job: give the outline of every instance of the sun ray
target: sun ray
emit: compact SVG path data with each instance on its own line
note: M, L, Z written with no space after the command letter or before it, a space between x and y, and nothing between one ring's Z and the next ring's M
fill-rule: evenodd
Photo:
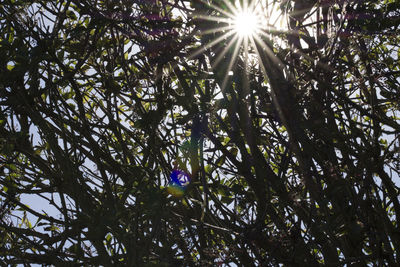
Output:
M212 68L216 67L225 55L229 50L232 45L233 47L233 43L237 41L239 37L238 36L234 36L234 39L233 37L225 48L224 48L222 53L220 53L213 63L211 65Z
M221 13L227 17L230 17L232 14L225 10L215 5L213 5L207 2L208 1L201 0L201 2L202 2L209 7ZM227 3L228 9L230 5L231 7L231 4L228 5L226 0L223 1L226 5ZM235 9L231 10L231 12L235 11L233 10Z
M249 40L252 41L254 37L250 36L249 38L245 38L244 41L244 84L243 88L244 92L244 94L246 97L249 91L249 74L248 70L249 64ZM248 105L247 101L246 102Z
M232 13L231 15L230 13L231 17L233 13L234 14L237 9L236 8L231 2L227 0L223 0L224 4L226 4L226 5L230 10Z
M269 46L264 43L262 39L258 36L254 36L253 43L253 47L256 48L256 44L254 43L256 42L263 48L269 58L276 64L281 66L282 64L282 63L279 58L275 55ZM260 56L259 58L261 59ZM258 49L254 49L256 50Z
M224 34L211 42L205 45L199 49L190 54L188 57L189 60L195 58L195 57L203 52L208 49L214 46L218 43L224 39L225 39L234 34L234 32L228 32Z
M262 64L262 61L261 54L256 43L256 40L259 45L260 45L262 49L270 49L261 41L261 42L254 38L255 39L251 39L252 45L257 56L257 57L261 64L259 64L262 71L266 78L267 77L268 77L264 64Z
M231 70L234 63L237 59L237 55L239 54L239 51L241 43L239 40L236 44L235 49L229 63L226 74L221 86L221 92L224 93L229 76L230 75L228 75Z
M268 53L276 63L282 65L282 61L278 59L268 46L265 45L260 37L263 37L270 38L270 35L269 35L264 32L260 32L259 36L255 36L255 38L258 42L261 45L265 48ZM294 30L284 30L286 31L271 30L275 33L272 35L277 35L283 33L286 35L292 34L299 35L299 32ZM314 59L311 57L306 53L304 53L300 50L294 50L293 48L289 47L292 51L298 54L311 61ZM328 65L326 64L320 65L325 68L329 71L330 70Z
M272 99L274 102L280 118L284 123L286 126L287 124L286 117L285 117L283 112L282 107L277 99L274 86L271 89L271 95ZM260 61L262 61L261 55L254 40L252 38L253 45L255 49L254 49ZM269 77L269 76L265 67L263 63L259 64L259 65L264 76L265 77ZM261 43L259 43L261 46L261 48L266 47L269 51L269 49L265 44Z
M192 15L190 16L194 18L195 18L199 19L198 18L209 21L213 21L225 23L229 23L230 19L228 18L224 18L213 16L198 14L194 14Z
M244 48L245 62L246 62L245 66L247 69L247 65L249 54L249 39L252 40L253 40L253 37L249 37L251 38L245 38L244 41Z
M222 32L230 30L229 31L233 28L230 26L225 26L223 27L215 28L204 31L201 32L200 35L206 35L214 33Z

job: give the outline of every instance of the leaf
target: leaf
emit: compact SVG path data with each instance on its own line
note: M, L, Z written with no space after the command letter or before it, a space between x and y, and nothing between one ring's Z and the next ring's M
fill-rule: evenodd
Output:
M228 150L233 154L231 155L234 155L236 157L238 153L238 149L235 147L232 148Z
M10 71L14 69L15 68L15 64L11 65L12 64L7 64L7 69Z
M74 244L72 245L66 249L70 252L77 255L83 255L83 251L82 247L78 244Z
M227 156L223 155L217 159L216 164L216 165L221 166L223 165L226 159L226 157Z
M83 23L86 28L87 28L90 22L90 18L88 17L86 17Z
M76 14L71 10L67 10L66 12L66 16L71 19L74 20L78 19L77 18Z
M109 232L106 236L106 237L107 242L111 242L110 241L112 237L112 236Z
M44 230L47 231L57 231L58 232L60 230L59 227L52 225L51 226L45 227Z
M222 195L221 202L222 202L228 205L232 203L234 199L234 198L223 196Z

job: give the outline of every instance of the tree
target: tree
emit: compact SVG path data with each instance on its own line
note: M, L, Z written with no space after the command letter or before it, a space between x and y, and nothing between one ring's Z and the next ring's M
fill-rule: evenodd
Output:
M399 4L395 1L263 1L257 8L265 15L256 34L240 38L231 29L229 17L241 1L87 1L69 0L39 1L5 0L0 6L0 143L0 185L0 259L3 264L14 266L20 264L103 266L127 265L132 266L319 266L396 266L400 261L399 215L400 123ZM167 189L171 172L178 169L190 175L191 181L182 197L172 196ZM33 198L45 201L49 206L38 209L29 203ZM280 28L271 20L280 16L287 23Z

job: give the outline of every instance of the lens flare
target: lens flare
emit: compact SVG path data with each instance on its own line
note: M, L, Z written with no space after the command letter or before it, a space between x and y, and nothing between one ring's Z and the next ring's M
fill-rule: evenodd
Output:
M179 186L186 187L190 182L190 178L188 174L183 171L175 169L175 170L172 171L170 175L170 182Z
M167 191L168 193L176 198L180 198L184 196L185 192L185 188L184 188L181 186L174 184L169 184L167 188Z
M170 176L170 180L169 184L167 188L167 192L171 195L177 198L180 198L184 196L187 187L190 183L190 176L186 173L185 172L180 170L175 169L171 172Z

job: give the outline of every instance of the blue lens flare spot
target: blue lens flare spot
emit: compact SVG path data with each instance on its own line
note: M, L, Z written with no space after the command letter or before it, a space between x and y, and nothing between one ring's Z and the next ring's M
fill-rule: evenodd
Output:
M173 170L170 175L170 183L172 183L181 186L186 187L190 182L190 178L188 174L183 171L179 170Z
M175 197L181 197L184 195L186 188L190 183L190 176L186 173L185 172L180 170L175 169L171 172L170 177L170 181L167 190L168 193Z

